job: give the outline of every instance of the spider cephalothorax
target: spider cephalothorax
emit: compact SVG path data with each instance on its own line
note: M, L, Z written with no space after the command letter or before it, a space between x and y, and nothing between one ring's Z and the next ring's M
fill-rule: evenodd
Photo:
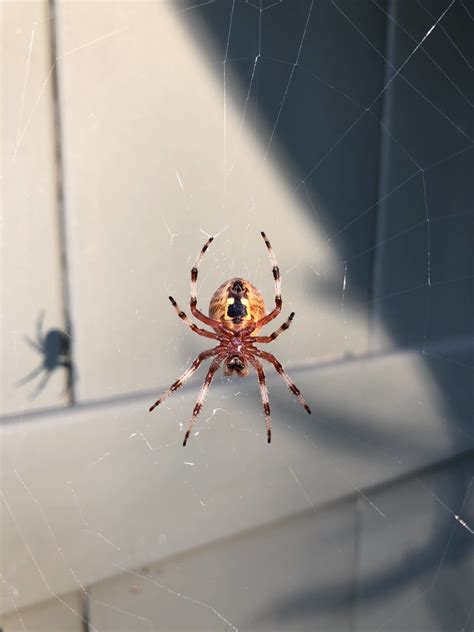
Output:
M244 350L244 343L239 336L234 336L228 343L226 351L227 355L224 361L224 375L228 376L237 375L240 377L247 377L249 373L248 365Z
M259 290L248 281L242 278L232 278L221 285L212 296L209 307L209 316L205 316L197 307L196 287L200 262L213 238L211 236L203 247L191 272L191 293L190 306L192 314L199 320L212 328L214 332L203 329L194 324L179 307L173 298L169 297L180 318L197 334L220 342L214 349L202 352L180 378L150 407L151 411L182 385L197 369L204 359L213 358L195 407L183 443L185 447L195 420L201 409L214 375L222 363L224 375L246 377L249 373L249 364L255 369L258 377L265 417L268 444L271 440L271 427L270 408L264 370L259 358L270 362L308 413L312 412L306 402L277 359L271 354L255 347L255 343L269 343L288 328L294 316L293 311L287 320L274 332L267 336L256 336L260 329L279 315L282 306L280 274L275 256L266 235L262 232L271 260L275 287L275 307L270 313L265 315L265 307L263 298Z

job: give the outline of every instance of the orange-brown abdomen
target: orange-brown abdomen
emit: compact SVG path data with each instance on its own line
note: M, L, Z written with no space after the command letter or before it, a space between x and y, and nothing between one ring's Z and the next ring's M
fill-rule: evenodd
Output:
M212 296L209 307L209 314L210 318L221 321L227 327L234 330L242 329L250 324L259 320L265 315L265 307L264 300L258 289L249 282L241 278L232 278L221 285ZM256 335L260 329L256 329L251 335Z

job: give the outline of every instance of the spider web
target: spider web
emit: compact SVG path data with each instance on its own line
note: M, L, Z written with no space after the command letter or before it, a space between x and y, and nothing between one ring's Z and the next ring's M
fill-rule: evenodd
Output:
M145 418L147 408L205 346L170 314L157 359L149 340L128 349L112 323L107 325L108 363L148 364L160 374L139 388L129 375L90 387L96 378L82 349L79 279L67 194L61 199L65 326L72 321L72 357L78 376L64 408L29 410L30 402L2 417L3 427L15 435L1 475L5 548L15 541L23 559L0 572L7 604L3 630L39 630L27 605L45 601L59 606L75 630L229 629L435 629L470 630L474 624L469 588L472 583L473 511L473 260L474 211L472 207L474 6L464 0L397 1L292 0L183 0L154 4L159 17L169 11L202 56L220 100L217 150L202 154L215 189L201 192L183 157L189 147L182 141L162 179L175 188L168 207L145 200L143 250L149 250L150 272L155 264L152 231L161 230L160 246L169 264L152 291L154 302L146 303L142 284L134 295L130 262L140 259L132 233L130 249L124 252L128 313L137 337L152 324L159 339L162 314L150 316L170 293L187 310L189 269L207 235L217 236L199 271L199 303L202 308L222 279L241 274L261 288L270 307L273 293L270 263L257 231L267 230L282 272L284 309L297 311L295 322L272 349L311 403L314 415L306 420L283 385L267 370L275 438L268 452L256 378L240 383L217 377L184 455L178 451L203 372L167 402L158 419ZM39 25L34 21L25 49L26 66L12 162L19 160L37 109L63 62L87 51L93 64L112 44L122 60L131 44L149 40L154 31L125 12L111 27L53 55L49 71L30 101L26 99ZM44 483L29 466L33 445L57 441L68 426L68 449L59 455ZM92 417L95 425L85 463L75 464L75 444L84 441L80 421ZM67 113L59 123L61 170L68 170ZM117 63L110 84L137 80ZM204 125L211 111L196 104L194 126ZM58 29L71 27L57 8L51 14ZM60 529L64 516L75 516L69 534ZM250 143L258 145L257 160L248 164ZM145 150L134 159L148 173ZM161 510L151 522L147 509L154 504ZM28 574L35 577L33 593L26 589ZM153 81L146 68L141 80L146 87ZM121 486L140 489L132 499ZM254 509L268 498L269 511ZM51 424L46 434L39 434L40 423ZM61 109L61 72L56 107Z

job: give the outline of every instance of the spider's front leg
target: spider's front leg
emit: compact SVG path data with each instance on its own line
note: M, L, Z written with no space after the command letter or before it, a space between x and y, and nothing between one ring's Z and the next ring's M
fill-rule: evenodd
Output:
M265 417L267 437L267 442L270 443L271 441L271 424L270 407L268 394L268 390L266 384L265 373L262 364L255 358L251 356L247 356L249 361L255 369L257 373L258 377L264 413Z
M171 394L182 386L198 368L203 361L208 358L218 354L221 350L221 346L219 346L211 350L207 350L199 354L190 367L171 385L149 409L151 413L157 406L168 398Z
M191 431L196 419L202 408L206 396L210 387L212 380L222 361L226 354L222 354L215 358L211 364L205 379L193 411L191 419L188 426L183 443L183 447L185 446L190 435Z
M24 385L32 380L40 374L44 369L44 365L40 364L37 368L32 371L27 375L15 383L15 386L19 387Z
M291 379L284 369L282 365L275 356L267 352L263 351L259 349L255 349L254 352L256 355L263 358L269 362L274 366L276 370L283 379L292 393L293 393L300 403L305 409L308 414L311 414L311 411L307 403L301 394L300 390L298 388Z

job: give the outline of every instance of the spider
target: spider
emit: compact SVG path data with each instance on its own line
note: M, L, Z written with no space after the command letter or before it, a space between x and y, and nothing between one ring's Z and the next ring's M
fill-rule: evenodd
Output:
M267 442L271 443L271 426L270 407L264 370L259 358L271 363L308 414L312 412L296 386L292 381L281 364L274 355L255 347L255 343L270 343L289 327L295 315L293 311L288 318L276 331L266 336L257 336L261 328L273 320L280 314L282 305L280 272L271 245L264 232L261 232L270 256L275 290L275 308L265 316L265 307L263 298L259 290L248 281L242 278L232 278L220 285L211 298L208 317L197 308L197 287L198 269L204 255L214 238L210 236L201 250L194 266L191 270L191 289L190 308L193 316L213 329L213 333L194 324L171 296L169 298L179 317L196 333L204 337L220 341L215 348L201 352L189 368L170 386L150 408L151 412L187 381L205 359L213 358L194 408L183 442L185 447L197 417L201 410L215 373L223 362L223 375L230 376L248 377L250 364L254 369L258 377L266 424Z

